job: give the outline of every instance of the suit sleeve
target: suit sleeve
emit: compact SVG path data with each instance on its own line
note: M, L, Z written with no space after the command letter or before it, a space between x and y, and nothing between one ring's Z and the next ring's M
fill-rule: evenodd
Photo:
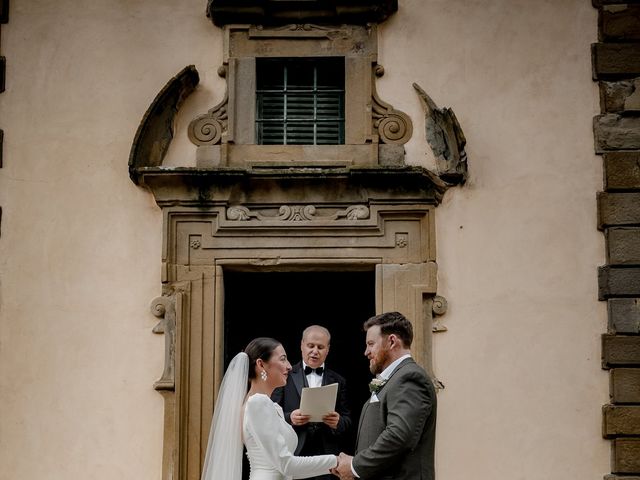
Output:
M420 440L426 421L433 408L433 389L428 386L429 379L419 372L412 371L399 378L392 384L385 387L392 387L385 392L386 398L386 426L373 444L356 454L353 460L353 467L360 477L364 479L374 477L381 474L399 461L409 452L415 448Z
M336 410L340 417L338 424L333 433L337 435L341 435L348 431L351 426L352 422L350 409L348 404L346 386L346 382L342 377L339 382L338 395L336 403Z
M336 466L336 459L335 455L299 456L294 456L293 452L287 447L285 439L281 431L283 426L272 402L268 397L260 395L254 395L247 402L245 409L245 424L260 447L265 457L274 468L279 471L282 475L299 479L329 474L330 469Z

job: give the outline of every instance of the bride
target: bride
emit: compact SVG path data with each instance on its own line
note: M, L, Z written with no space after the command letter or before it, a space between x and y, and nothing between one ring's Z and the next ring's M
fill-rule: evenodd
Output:
M291 426L285 421L281 407L269 398L276 387L285 386L291 366L281 343L272 338L260 337L251 341L244 351L234 357L225 374L216 403L203 470L202 480L242 480L242 442L246 446L250 467L249 480L287 480L328 474L338 464L336 455L297 456L293 454L297 444L297 435Z

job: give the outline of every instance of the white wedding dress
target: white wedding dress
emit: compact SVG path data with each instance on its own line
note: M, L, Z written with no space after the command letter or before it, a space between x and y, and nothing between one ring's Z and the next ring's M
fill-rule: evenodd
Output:
M243 438L251 468L249 480L281 480L300 479L329 474L329 470L337 465L335 455L301 456L293 456L298 440L295 431L285 420L281 407L264 394L254 394L246 400L243 421Z

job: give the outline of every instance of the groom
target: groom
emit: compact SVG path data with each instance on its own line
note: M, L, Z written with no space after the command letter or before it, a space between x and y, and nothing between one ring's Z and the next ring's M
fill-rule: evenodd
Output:
M434 480L434 452L436 417L436 398L434 386L424 370L411 358L410 349L413 338L412 324L399 312L388 312L371 318L365 322L366 340L366 355L369 360L370 371L378 377L370 383L371 397L363 407L358 428L356 452L354 458L341 453L339 463L333 473L345 480L355 477L373 480L391 478L399 480Z

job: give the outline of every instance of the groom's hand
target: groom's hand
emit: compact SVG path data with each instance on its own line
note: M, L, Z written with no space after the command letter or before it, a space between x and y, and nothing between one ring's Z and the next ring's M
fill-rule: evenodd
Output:
M336 429L338 425L340 418L340 414L334 411L327 414L322 417L323 423L330 427L332 429Z
M339 476L341 480L350 480L354 479L353 473L351 468L352 456L347 455L344 453L340 453L338 460L338 464L336 468L332 470L332 474Z
M300 410L301 409L297 409L293 411L292 412L290 416L291 418L291 423L296 426L306 425L309 421L310 417L309 415L303 415Z

